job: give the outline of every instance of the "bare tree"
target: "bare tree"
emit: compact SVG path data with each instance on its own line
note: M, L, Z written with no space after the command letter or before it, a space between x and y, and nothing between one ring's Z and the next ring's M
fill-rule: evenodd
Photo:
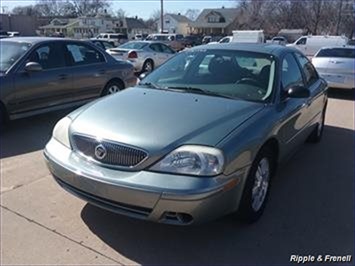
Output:
M110 6L110 2L107 0L84 0L86 1L80 0L68 0L66 1L70 3L73 5L78 16L93 16L101 12L105 12L105 14L107 10Z
M14 8L11 13L17 15L37 16L41 15L40 14L36 8L32 5L27 5L29 6L19 6Z
M196 20L196 19L200 13L200 10L196 9L189 9L185 12L185 16L191 20L193 21Z
M116 15L119 19L123 19L127 16L126 11L125 11L121 8L120 8L116 11Z

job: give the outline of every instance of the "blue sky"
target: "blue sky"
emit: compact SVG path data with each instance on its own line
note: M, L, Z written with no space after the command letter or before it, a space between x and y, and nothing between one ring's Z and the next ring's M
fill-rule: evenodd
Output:
M168 12L177 12L184 13L188 9L197 9L201 10L204 8L219 8L223 6L228 7L236 7L236 1L228 0L229 1L207 0L168 0L164 0L164 9ZM120 8L126 11L128 16L138 16L142 18L148 18L156 10L160 9L160 0L128 0L124 1L118 0L112 0L112 7L114 11ZM28 0L16 1L18 0L0 0L1 4L1 7L7 7L7 9L11 9L16 6L22 5L26 5L35 4L36 1Z

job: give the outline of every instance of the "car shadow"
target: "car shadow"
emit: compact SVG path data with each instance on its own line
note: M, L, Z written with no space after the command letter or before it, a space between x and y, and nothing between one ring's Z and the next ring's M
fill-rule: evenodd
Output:
M355 89L343 89L329 88L328 91L328 95L331 99L332 98L344 100L350 100L354 101L355 99Z
M297 151L287 163L280 167L278 174L273 181L269 201L263 217L255 224L247 225L240 222L231 215L212 222L196 226L184 227L166 225L136 220L106 211L88 204L82 209L81 217L91 231L104 242L125 257L140 264L188 264L211 265L221 264L244 265L252 265L289 264L291 255L322 255L326 254L345 255L353 255L354 241L354 131L348 129L326 126L322 142L316 145L306 144Z
M41 115L10 121L1 129L0 136L0 159L18 155L43 149L50 138L56 122L73 110L73 108L49 113Z

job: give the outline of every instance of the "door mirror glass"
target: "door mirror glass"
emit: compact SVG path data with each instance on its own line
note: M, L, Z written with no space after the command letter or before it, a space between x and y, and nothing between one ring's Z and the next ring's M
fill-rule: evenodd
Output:
M25 70L28 72L37 72L42 71L43 68L42 67L39 63L35 62L28 62L25 66Z
M287 90L287 94L289 98L306 98L310 97L310 90L303 86L292 86Z

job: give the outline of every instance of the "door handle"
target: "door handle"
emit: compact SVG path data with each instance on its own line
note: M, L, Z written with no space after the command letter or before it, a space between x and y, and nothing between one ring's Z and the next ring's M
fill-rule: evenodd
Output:
M101 75L105 74L107 72L104 70L100 70L99 73Z
M62 74L60 75L59 76L59 80L65 80L69 77L68 76L67 74Z

